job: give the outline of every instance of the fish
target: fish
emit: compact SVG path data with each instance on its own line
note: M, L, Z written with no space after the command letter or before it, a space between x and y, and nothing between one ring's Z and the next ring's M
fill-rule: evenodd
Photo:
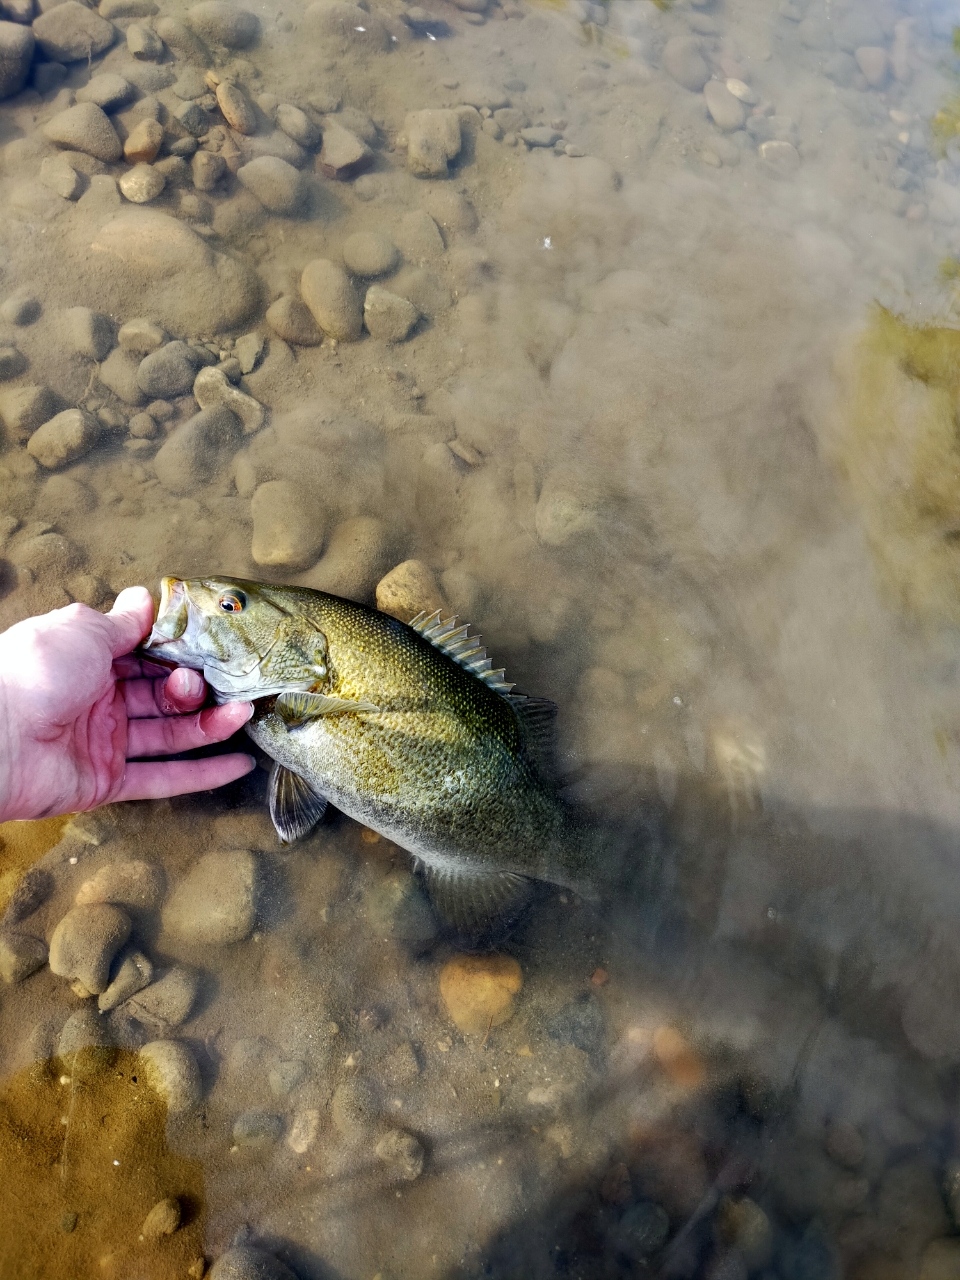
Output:
M144 657L201 670L216 702L253 701L254 713L244 730L274 762L268 785L269 812L281 842L288 845L307 835L323 819L328 803L408 852L439 917L455 930L475 936L523 914L540 882L582 890L589 874L590 841L586 826L561 799L552 754L557 705L546 699L517 693L466 626L438 612L418 615L409 624L360 603L306 587L276 585L224 577L185 580L165 576L156 621L141 651Z

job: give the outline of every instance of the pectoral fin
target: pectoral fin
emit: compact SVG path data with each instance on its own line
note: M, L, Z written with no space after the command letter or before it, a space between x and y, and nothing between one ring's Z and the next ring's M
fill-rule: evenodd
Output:
M275 704L276 714L284 721L288 728L295 728L311 720L330 715L363 712L378 712L382 709L366 699L353 700L306 692L289 692L278 695Z
M323 817L327 804L326 798L319 794L303 777L274 762L269 781L269 813L282 843L289 844L309 833Z
M438 916L456 931L473 939L478 939L493 932L507 931L518 919L532 898L534 886L527 877L507 872L486 872L466 866L463 870L446 868L438 869L421 862L417 869L425 885L431 902Z

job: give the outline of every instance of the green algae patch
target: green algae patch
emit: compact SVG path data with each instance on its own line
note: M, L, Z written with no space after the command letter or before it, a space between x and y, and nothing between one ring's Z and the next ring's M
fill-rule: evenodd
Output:
M912 324L877 306L865 332L836 362L841 387L836 428L836 457L849 479L882 582L902 609L919 620L960 624L960 329Z

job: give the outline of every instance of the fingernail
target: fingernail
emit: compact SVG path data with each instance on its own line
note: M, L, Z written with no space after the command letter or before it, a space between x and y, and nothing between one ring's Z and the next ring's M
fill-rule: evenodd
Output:
M199 696L204 692L204 682L199 672L189 668L181 668L177 670L181 679L183 692L184 696L194 697Z
M254 707L253 703L244 704L245 714L242 723L247 723L252 717L254 713Z

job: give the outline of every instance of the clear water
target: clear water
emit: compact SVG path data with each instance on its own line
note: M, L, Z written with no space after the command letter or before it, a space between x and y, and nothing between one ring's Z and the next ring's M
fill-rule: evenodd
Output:
M335 814L304 843L282 851L266 818L264 770L221 792L0 831L0 896L7 901L30 866L47 873L41 902L16 928L44 940L103 865L144 858L162 869L168 905L203 854L248 849L256 859L256 924L232 944L185 940L159 908L132 909L135 943L160 973L181 964L198 976L190 1012L158 1024L130 1005L100 1019L111 1046L56 1054L64 1021L88 1005L46 967L0 991L0 1275L198 1277L234 1242L268 1249L301 1277L674 1277L886 1280L960 1275L958 1148L960 829L958 292L960 213L955 5L932 0L739 0L489 5L481 23L440 0L410 25L395 2L362 10L259 3L259 42L210 62L262 105L254 147L281 102L370 135L371 171L339 182L304 162L300 207L275 216L228 173L207 193L168 165L166 190L149 205L193 231L155 246L115 218L136 211L110 184L127 166L107 163L68 201L39 180L47 123L100 70L135 75L159 100L169 148L185 55L167 53L168 87L144 79L123 45L69 68L66 83L0 103L1 294L35 296L40 318L0 328L29 364L0 390L36 384L100 417L98 445L62 470L39 469L10 425L0 464L2 626L77 598L102 607L125 585L214 572L315 584L368 600L386 569L413 558L431 571L439 601L475 624L510 679L560 705L560 757L571 793L616 834L589 894L547 892L501 948L523 977L501 1023L458 1028L440 982L461 961L430 919L404 852ZM267 345L241 387L267 408L266 425L175 478L152 460L197 404L174 394L170 421L147 427L75 348L65 308L102 310L119 325L142 316L225 354L251 331ZM380 282L422 313L408 339L283 345L263 315L316 257L341 262L347 237L364 230L393 237L404 261ZM293 569L254 559L251 494L277 478L296 485L321 550ZM463 105L461 150L446 178L417 178L406 169L407 112ZM157 1037L184 1041L200 1066L201 1100L168 1116L136 1050ZM665 65L682 55L720 83L743 81L742 126L723 132ZM155 1239L141 1225L165 1196L179 1200L181 1227ZM374 551L344 552L336 528L361 516ZM521 125L559 136L552 148L517 141Z

